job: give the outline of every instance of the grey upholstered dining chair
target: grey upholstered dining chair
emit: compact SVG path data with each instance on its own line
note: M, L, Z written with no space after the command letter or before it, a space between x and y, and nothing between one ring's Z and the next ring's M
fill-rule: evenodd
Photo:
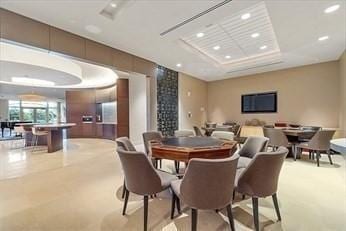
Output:
M211 137L213 137L219 139L226 140L230 141L234 139L234 134L233 132L225 131L213 131L211 135Z
M234 188L233 182L234 183L238 158L239 156L235 154L231 157L224 159L191 159L190 161L183 179L174 181L171 182L172 193L173 191L171 218L174 218L175 204L177 203L178 212L180 212L180 200L191 208L192 218L191 226L193 231L197 230L197 209L206 210L215 210L222 209L226 206L231 229L234 231L234 224L231 205L232 203L232 199L231 195Z
M160 165L160 169L162 166L162 160L160 159L152 158L151 151L151 145L150 143L154 141L161 142L161 141L163 138L162 133L158 131L148 131L150 132L145 132L142 134L143 138L144 145L146 154L151 158L153 163L156 168L159 167L158 164L159 163Z
M181 130L177 130L174 132L174 136L177 137L191 137L195 136L195 134L193 130L190 130L185 129Z
M135 147L134 146L131 141L130 141L128 137L120 137L116 139L117 147L122 147L124 150L129 151L136 151ZM122 198L124 198L125 197L126 189L125 179L124 179L122 191Z
M120 146L124 148L125 150L130 151L136 151L136 149L132 143L129 139L128 137L120 137L116 139L116 142L118 147Z
M194 131L196 136L204 136L201 131L199 127L195 126L193 126Z
M268 146L272 147L274 151L279 147L282 146L292 149L292 153L296 152L295 151L295 144L289 142L287 137L283 131L282 129L268 128L264 127L263 130L264 136L270 139L269 140Z
M322 130L322 127L316 126L301 126L300 129L304 131L306 131L306 132L302 134L298 137L298 141L301 142L306 142L310 141L315 134L320 130Z
M236 184L236 191L244 195L252 196L253 209L253 213L255 229L257 231L259 230L258 205L258 198L262 198L272 196L275 208L279 221L281 221L281 217L278 204L277 198L277 194L278 182L281 169L284 161L288 153L288 149L284 147L279 147L276 151L272 152L261 152L256 154L249 164L245 169L241 170L240 174L237 173Z
M333 163L331 158L330 147L330 142L333 137L335 130L319 130L311 139L309 142L301 143L297 146L297 152L295 152L294 158L296 161L296 156L298 152L300 155L303 149L308 150L312 152L312 156L316 154L316 158L317 166L321 165L320 164L319 160L321 156L321 153L325 153L328 155L329 161L332 166Z
M237 151L237 153L240 157L238 163L238 167L236 168L246 168L247 166L251 161L254 156L259 152L265 152L267 149L268 144L269 140L267 137L263 137L251 136L246 139L246 140L242 148Z
M177 177L167 173L159 170L155 170L149 159L147 155L142 152L130 151L126 151L122 146L118 146L117 150L122 166L124 172L126 185L126 189L124 205L122 214L125 215L130 191L131 192L140 195L144 196L144 230L147 231L148 207L148 196L156 194L169 188L171 181L178 179Z

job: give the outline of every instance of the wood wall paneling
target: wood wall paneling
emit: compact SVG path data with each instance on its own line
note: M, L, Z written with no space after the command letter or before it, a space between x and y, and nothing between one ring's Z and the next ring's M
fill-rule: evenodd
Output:
M96 137L99 138L103 138L103 124L96 124Z
M101 89L97 89L95 90L96 96L96 103L102 103L116 101L117 96L116 93L116 86L112 86L114 87L103 88Z
M70 103L95 103L95 95L94 90L82 90L78 91L66 91L66 101L68 101Z
M50 27L50 50L71 56L84 59L86 54L86 43L85 39L79 36L59 29L54 27Z
M2 38L36 47L45 49L49 50L49 26L47 25L31 19L3 9L1 11L1 21L0 19L1 24L0 26L1 30L0 34L1 38Z
M97 63L106 65L111 66L113 61L113 55L112 53L113 49L107 46L90 40L86 40L86 59Z
M117 82L117 123L116 130L117 128L117 133L116 133L118 137L125 136L129 137L129 88L128 79L118 79Z
M156 72L157 65L154 63L148 60L135 56L133 58L133 71L138 73L145 74L143 75L154 77Z
M74 57L80 58L97 63L109 66L113 66L117 69L124 71L131 71L153 77L156 71L157 65L151 61L141 58L120 50L112 48L102 44L51 26L7 10L0 8L0 34L1 38L10 40L36 47L54 51Z
M110 101L113 102L111 101L116 101L117 99L117 87L115 86L113 87L111 87L110 90Z
M105 88L101 89L96 89L95 94L96 92L96 103L100 103L109 102L110 100L110 89L108 88Z
M133 55L130 54L122 51L121 50L113 49L113 54L112 58L113 66L120 70L125 71L132 71L133 69Z
M96 137L96 128L95 123L96 119L96 115L95 90L82 90L80 91L66 91L66 114L67 122L76 123L76 126L68 130L68 137L73 138L89 138ZM82 122L82 115L93 116L93 124L86 124Z

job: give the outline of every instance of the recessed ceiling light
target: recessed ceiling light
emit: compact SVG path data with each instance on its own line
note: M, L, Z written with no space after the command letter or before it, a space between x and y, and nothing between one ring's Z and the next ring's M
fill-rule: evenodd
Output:
M111 4L110 2L110 6L113 8L116 8L117 6L117 4L113 2Z
M198 33L195 35L199 38L203 37L204 35L205 34L201 32L199 33Z
M242 15L241 18L243 20L245 20L251 17L251 14L250 13L246 13Z
M214 46L213 49L215 50L219 50L221 48L218 44L217 46Z
M334 5L329 7L324 10L325 13L331 13L339 9L340 7L340 5L336 4L338 5Z
M179 63L175 65L178 67L181 67L182 65L183 64Z
M55 82L44 80L32 78L24 77L12 77L11 79L13 83L28 85L46 86L54 86L55 84Z
M329 36L323 36L318 38L319 41L323 41L329 39Z
M89 25L85 26L85 29L89 32L95 34L97 34L101 33L101 29L98 27L94 25Z
M259 48L262 50L264 50L268 48L266 47L268 46L264 45Z
M253 38L259 37L260 34L258 33L254 33L250 36Z
M226 55L225 57L226 59L230 59L232 57L230 55Z

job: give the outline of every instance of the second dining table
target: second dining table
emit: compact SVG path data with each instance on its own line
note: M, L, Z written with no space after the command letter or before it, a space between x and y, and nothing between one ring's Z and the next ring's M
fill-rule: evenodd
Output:
M152 156L156 158L163 159L167 159L185 162L188 165L189 160L193 158L204 158L211 159L226 158L234 154L236 150L237 141L230 141L222 140L210 137L199 137L178 137L164 138L161 142L157 142L151 143Z

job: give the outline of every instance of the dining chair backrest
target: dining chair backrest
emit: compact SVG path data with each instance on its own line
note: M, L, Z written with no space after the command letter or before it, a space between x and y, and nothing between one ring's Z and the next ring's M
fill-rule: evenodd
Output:
M217 127L217 123L211 122L206 122L205 124L206 128L216 128Z
M282 129L269 128L265 128L264 126L263 130L264 136L268 138L269 138L269 145L272 146L277 147L281 146L288 147L289 143L287 136L285 134Z
M242 127L238 124L235 124L234 126L233 124L232 131L233 132L235 136L239 136L240 132L240 127Z
M217 209L226 207L227 205L231 203L235 177L237 164L239 156L236 154L231 157L223 159L191 159L187 168L181 184L181 198L190 208L210 210L211 209Z
M185 129L186 130L176 130L174 133L175 137L190 137L195 136L195 134L193 130L189 130Z
M132 151L127 151L121 146L117 147L117 152L119 156L125 177L126 187L129 191L141 195L151 195L161 190L161 180L158 174L148 159L147 155L142 152Z
M301 126L300 129L306 132L302 133L299 137L299 140L304 141L312 139L312 138L317 132L318 131L322 129L322 127L314 126Z
M245 157L252 158L259 152L264 152L268 149L267 148L269 140L267 137L251 136L247 138L244 144L238 153L239 155Z
M234 138L234 134L233 132L223 131L214 131L211 135L211 137L218 138L216 139L229 140L233 140Z
M16 126L15 125L14 130L16 133L24 134L25 132L25 130L23 126Z
M150 132L145 132L142 134L143 138L144 145L145 149L145 153L146 151L147 155L149 155L151 151L151 147L150 143L151 141L155 141L160 142L163 138L162 133L158 131L148 131Z
M203 135L199 127L195 126L193 126L194 132L195 130L195 135L198 136L203 136Z
M319 130L311 139L308 143L308 145L311 149L315 150L319 150L323 151L331 149L330 148L330 142L333 137L335 130Z
M316 132L322 129L321 127L317 126L301 126L300 128L301 130L316 131Z
M117 142L118 147L123 147L124 150L129 151L136 151L136 149L132 143L129 139L128 137L120 137L116 139L116 144Z
M288 153L288 149L284 147L280 147L274 152L261 152L256 154L247 167L240 175L238 179L237 186L237 191L244 194L254 197L265 197L270 196L277 192L278 182L281 169L284 161Z

